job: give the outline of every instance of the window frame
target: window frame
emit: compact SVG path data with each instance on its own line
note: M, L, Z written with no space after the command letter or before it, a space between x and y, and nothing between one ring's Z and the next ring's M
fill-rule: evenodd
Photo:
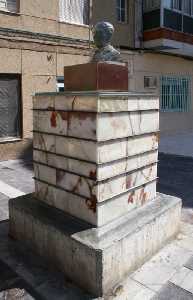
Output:
M15 15L19 14L20 8L20 0L15 0L16 5L15 8L17 9L13 10L9 10L8 8L1 8L0 6L0 12L2 13L15 14ZM4 1L7 3L7 0Z
M190 0L190 14L186 12L185 11L184 7L184 3L183 1L185 0L181 0L181 9L182 10L171 7L173 6L173 1L175 0L171 0L171 6L167 6L164 1L163 6L163 7L170 10L181 14L186 16L191 17L193 18L193 0Z
M62 8L64 4L64 0L59 0L59 21L60 23L64 23L66 24L79 26L88 28L90 26L90 22L91 8L91 3L92 5L91 1L93 0L88 0L88 6L89 4L88 12L89 10L88 17L88 24L80 23L73 21L71 21L65 20L65 16L64 9Z
M1 137L0 135L0 144L2 143L15 141L22 140L23 138L23 107L22 90L22 78L21 74L15 73L0 73L0 81L2 77L3 78L16 79L18 80L18 96L19 100L18 107L18 112L19 116L18 121L18 135L16 136L9 136Z
M127 24L128 20L128 9L127 0L122 0L116 0L116 19L118 23L123 24ZM118 14L118 9L121 17L122 14L121 13L124 9L124 16L125 20L124 21L120 20L119 21ZM125 5L125 7L123 8L121 8L121 2L124 1ZM119 1L119 3L120 5L117 4L118 1Z
M182 112L186 113L190 112L191 106L191 91L192 81L190 76L185 76L167 75L163 75L161 76L160 77L160 111L163 112ZM163 82L166 81L166 83L168 79L168 84L169 90L168 88L168 93L163 93L164 88L163 87ZM180 88L184 84L183 81L185 81L186 87L188 94L185 94L185 91L184 86L181 90L181 93L178 93ZM172 106L170 102L171 100L174 104L175 102L179 105L175 108L169 107ZM174 96L177 96L182 99L180 99L181 103L181 108L179 104L179 99L175 100ZM177 84L173 84L172 86L172 82L176 81ZM175 94L171 92L175 90ZM182 102L184 101L185 98L187 102ZM165 89L166 91L166 86ZM168 108L167 106L168 103Z

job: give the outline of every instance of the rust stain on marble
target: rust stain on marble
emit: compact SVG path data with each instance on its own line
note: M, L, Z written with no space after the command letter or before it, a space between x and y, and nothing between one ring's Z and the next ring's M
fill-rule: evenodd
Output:
M93 213L96 213L97 201L96 196L94 195L92 195L90 199L86 199L85 201L88 208L89 209L93 211Z
M72 102L72 110L76 109L75 108L76 100L76 96L74 96Z
M96 195L93 194L94 183L92 186L89 182L90 181L85 178L85 180L88 186L90 194L90 198L85 200L85 202L88 208L94 212L92 213L96 213L97 201Z
M134 201L134 197L135 191L134 191L129 195L128 200L129 205L131 202L133 205Z
M57 113L61 116L62 120L66 121L70 121L69 120L70 117L69 112L64 111L60 111Z
M89 118L89 119L93 121L94 119L95 121L96 115L95 113L87 112L77 112L75 113L74 111L73 115L76 116L78 116L78 119L82 121L83 120L85 120Z
M52 111L50 121L51 127L57 127L57 112L56 111Z
M159 142L160 140L160 133L158 131L155 135L156 142Z
M79 190L79 186L82 185L82 179L80 176L77 181L72 190L72 192L75 192Z
M145 192L145 188L144 186L141 190L140 195L140 200L142 207L147 201L148 193Z
M93 171L92 169L89 174L89 177L92 179L96 180L96 170Z
M61 181L65 176L65 172L60 170L56 170L56 179L57 183Z
M131 187L132 183L132 175L128 175L126 178L126 188L129 189Z

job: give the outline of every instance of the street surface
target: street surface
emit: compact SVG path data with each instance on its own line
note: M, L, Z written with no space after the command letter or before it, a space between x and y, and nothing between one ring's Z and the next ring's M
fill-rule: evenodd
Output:
M125 293L118 294L112 299L123 300L172 300L193 300L193 158L184 157L160 154L158 176L159 176L158 187L159 192L180 197L183 201L183 207L181 231L175 240L167 245L155 256L127 278L124 286L127 287ZM14 161L0 162L0 221L8 219L8 200L24 194L33 192L34 188L32 163L18 160ZM0 290L5 290L0 293L0 300L14 300L18 299L25 300L30 300L34 299L23 289L21 279L4 265L0 263Z

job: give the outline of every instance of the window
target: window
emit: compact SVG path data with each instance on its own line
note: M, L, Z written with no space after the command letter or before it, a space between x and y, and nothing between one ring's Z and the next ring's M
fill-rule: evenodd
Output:
M162 76L160 79L160 99L161 109L162 111L177 112L185 112L189 111L191 95L190 92L190 86L191 82L189 77L178 77Z
M143 8L144 12L147 12L155 10L160 8L160 0L144 0L143 3Z
M60 0L60 20L69 23L80 24L84 25L88 25L89 23L90 5L90 1L88 0Z
M0 9L7 9L7 4L6 0L0 0Z
M182 9L182 5L181 0L172 0L172 9L173 9L181 11Z
M181 11L182 9L182 0L164 0L164 7L172 9Z
M57 92L63 92L64 90L64 77L63 76L59 76L57 77L57 81L56 88Z
M117 14L117 21L120 22L124 23L127 22L127 17L126 19L127 14L126 13L127 9L126 0L117 0L117 8L116 6Z
M186 14L191 15L191 0L184 0L183 3L183 12Z
M172 8L172 0L164 0L164 7L168 8Z
M21 106L20 95L20 79L19 75L0 75L0 140L3 138L15 138L20 136L20 132L21 124L21 109L20 104Z
M18 2L20 0L0 0L0 10L2 10L12 12L18 12L18 5L19 7Z

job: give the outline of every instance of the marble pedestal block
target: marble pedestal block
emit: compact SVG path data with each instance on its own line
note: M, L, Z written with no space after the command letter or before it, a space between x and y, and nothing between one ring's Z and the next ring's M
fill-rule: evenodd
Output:
M96 92L67 92L60 94L45 94L37 95L34 100L34 165L36 189L35 197L40 200L63 211L90 223L96 226L102 226L113 220L126 214L131 210L144 205L156 197L157 162L159 126L159 99L154 95L123 92Z
M28 246L41 256L47 259L48 266L61 270L64 274L78 286L97 297L105 296L101 299L108 299L108 295L123 281L128 274L136 269L160 249L167 242L175 236L179 230L181 210L181 200L172 196L161 195L141 208L134 210L128 214L106 225L98 228L94 228L90 225L41 202L36 200L33 196L28 195L9 201L10 213L10 235Z

